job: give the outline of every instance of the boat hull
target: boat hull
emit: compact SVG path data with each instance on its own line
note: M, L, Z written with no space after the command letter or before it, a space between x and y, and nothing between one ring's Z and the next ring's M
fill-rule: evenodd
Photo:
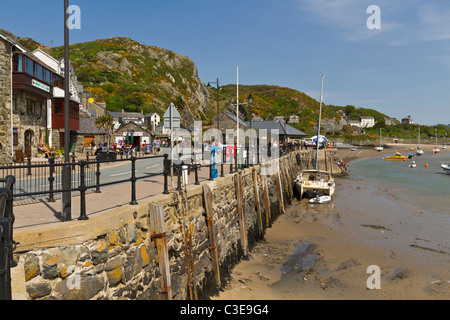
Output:
M297 191L303 199L305 193L310 192L313 194L322 194L326 196L333 196L335 192L335 183L333 178L331 174L327 172L315 171L306 171L299 175L295 181L295 186Z

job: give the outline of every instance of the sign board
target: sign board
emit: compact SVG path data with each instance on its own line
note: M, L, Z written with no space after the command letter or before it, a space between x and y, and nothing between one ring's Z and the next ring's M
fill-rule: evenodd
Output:
M38 88L49 93L50 93L50 87L40 82L33 79L32 82L32 84L33 86Z

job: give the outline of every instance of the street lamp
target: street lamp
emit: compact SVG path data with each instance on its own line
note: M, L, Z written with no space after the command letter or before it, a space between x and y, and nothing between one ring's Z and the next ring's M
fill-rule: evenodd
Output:
M254 100L254 97L250 94L249 98L248 96L248 101L250 108L250 129L252 129L252 120L253 116L252 112L252 108Z
M253 115L252 111L252 107L254 100L253 96L250 93L250 96L248 98L248 103L250 107L250 132L249 147L249 151L247 155L248 159L252 159L249 162L250 165L253 165L253 138L252 121ZM250 156L250 152L252 156L251 158Z
M219 103L219 90L221 89L220 87L219 80L218 78L216 82L208 82L208 88L211 88L211 84L216 84L217 92L217 128L220 132L220 121L219 114L220 110Z

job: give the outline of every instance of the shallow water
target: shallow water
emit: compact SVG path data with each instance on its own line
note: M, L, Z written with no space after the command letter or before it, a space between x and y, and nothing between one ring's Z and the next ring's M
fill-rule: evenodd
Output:
M408 159L406 162L386 161L381 157L357 160L350 163L350 177L368 181L374 182L384 189L387 195L411 205L424 212L444 214L450 214L450 175L446 174L441 167L441 163L445 161L450 161L450 152L445 152L436 156L429 153L422 156L416 157L412 160ZM414 161L418 167L414 168L408 167Z

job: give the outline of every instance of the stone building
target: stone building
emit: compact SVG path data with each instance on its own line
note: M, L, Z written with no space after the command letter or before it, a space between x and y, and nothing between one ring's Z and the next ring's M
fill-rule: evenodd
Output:
M24 156L39 157L38 147L42 144L57 147L63 146L64 127L61 121L64 117L64 79L57 67L57 61L41 50L35 51L36 55L29 51L9 35L0 32L0 124L3 129L0 134L0 163L8 163ZM77 130L79 125L79 102L72 98L70 108L70 130ZM52 133L55 129L60 132L52 139Z
M10 162L14 155L12 142L13 138L13 129L11 125L11 116L12 112L11 108L12 102L12 68L12 52L14 44L9 38L0 33L0 125L2 129L0 132L0 163L6 163Z
M29 155L34 157L38 155L38 145L46 143L47 129L47 101L53 97L52 90L54 85L59 85L64 82L53 70L10 37L0 33L0 62L1 78L0 85L1 99L0 109L1 117L0 124L4 129L1 133L2 148L0 158L2 163L14 161L22 153L25 157Z

